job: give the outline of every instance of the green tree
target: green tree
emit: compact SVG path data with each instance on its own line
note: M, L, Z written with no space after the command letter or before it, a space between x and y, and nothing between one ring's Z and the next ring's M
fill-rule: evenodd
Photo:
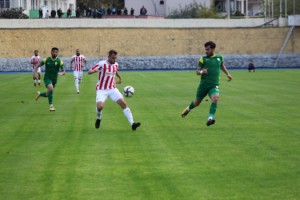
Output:
M274 16L277 17L280 15L280 0L274 0ZM293 0L287 0L287 13L288 15L292 15L293 13ZM300 2L299 0L295 0L296 5L295 6L295 12L296 14L300 14ZM285 14L285 0L282 0L282 16L286 15ZM262 0L262 3L263 7L264 7L266 0ZM270 5L269 3L270 8L272 7L271 2L271 0L269 0Z
M124 0L77 0L77 6L82 10L83 10L90 7L90 8L94 8L99 9L101 7L105 8L115 6L120 9L124 7Z
M194 2L190 4L175 10L171 12L167 18L223 18L223 17L219 15L214 7L208 8L197 3L198 2Z
M20 8L10 8L12 9L4 10L1 12L0 13L0 18L15 19L28 19L29 17L25 14L23 13L24 9Z

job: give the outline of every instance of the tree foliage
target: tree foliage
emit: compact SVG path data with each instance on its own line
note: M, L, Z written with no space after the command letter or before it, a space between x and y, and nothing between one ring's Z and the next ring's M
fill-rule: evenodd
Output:
M25 14L22 12L25 11L21 8L10 8L12 9L3 10L0 14L0 18L15 19L28 19L29 17Z
M274 0L274 16L279 16L280 14L280 0ZM287 0L287 14L289 15L293 15L293 0ZM300 14L300 2L299 0L295 0L295 12L296 14ZM284 17L285 13L285 0L282 0L282 14ZM266 1L262 0L262 4L264 8L265 3L264 2ZM270 8L272 7L271 2L270 0L269 0L270 4L269 6Z
M106 8L114 6L117 8L124 8L124 0L77 0L77 6L82 10L86 9L90 7L90 8L99 9L101 7Z
M175 10L171 12L167 18L222 18L222 16L218 15L215 8L214 7L208 8L202 5L197 3L198 2L194 2L190 4L189 4L184 7L180 7L180 8Z

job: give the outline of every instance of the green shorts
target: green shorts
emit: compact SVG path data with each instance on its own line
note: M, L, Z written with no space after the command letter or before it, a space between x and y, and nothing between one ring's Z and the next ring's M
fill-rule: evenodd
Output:
M56 79L44 78L44 82L47 89L47 86L50 84L52 84L54 88L57 82L57 80Z
M202 84L200 83L199 87L198 87L196 95L196 99L202 101L205 96L208 95L210 96L208 97L214 96L212 95L218 94L218 95L220 94L219 87L218 85L212 85Z

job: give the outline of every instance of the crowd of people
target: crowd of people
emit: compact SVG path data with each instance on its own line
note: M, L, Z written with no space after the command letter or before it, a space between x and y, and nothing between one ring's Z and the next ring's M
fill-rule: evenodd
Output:
M122 9L116 8L114 5L112 8L108 7L107 9L100 7L100 9L87 8L85 11L85 15L83 16L87 17L100 18L106 15L108 16L113 15L122 15L126 16L129 15L133 16L135 15L135 11L134 8L132 8L129 10L125 7ZM140 15L147 15L147 10L143 5L140 10Z
M90 8L88 8L82 13L79 7L78 6L75 10L75 14L76 18L84 17L95 18L101 18L106 15L107 16L121 15L126 16L130 15L131 16L135 16L135 11L133 7L129 10L125 7L122 9L117 8L114 6L106 8L100 7L100 9ZM60 8L56 10L51 10L50 14L48 9L45 14L41 8L40 7L39 12L39 18L54 18L59 17L57 18L62 18L63 14L64 14L61 8ZM142 16L146 16L147 14L147 10L143 5L140 10L140 15ZM66 17L71 19L72 15L72 9L69 7L66 12Z

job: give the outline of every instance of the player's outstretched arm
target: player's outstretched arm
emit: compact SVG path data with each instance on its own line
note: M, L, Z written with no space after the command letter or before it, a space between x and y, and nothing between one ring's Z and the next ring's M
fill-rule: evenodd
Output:
M229 72L228 71L225 65L223 63L221 66L222 71L225 73L229 80L227 81L231 81L233 78Z
M72 67L73 61L73 57L70 62L70 70L72 70L73 66Z
M92 67L88 72L89 75L94 73L99 72L99 68L97 66L96 68Z
M119 79L119 80L115 83L120 84L122 83L122 79L119 73L118 72L117 70L116 75Z
M62 76L66 74L65 69L63 67L61 74Z

